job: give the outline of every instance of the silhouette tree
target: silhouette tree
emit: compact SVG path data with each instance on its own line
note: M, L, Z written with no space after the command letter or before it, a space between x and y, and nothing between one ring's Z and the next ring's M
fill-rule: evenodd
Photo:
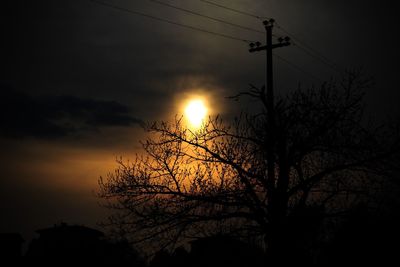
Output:
M265 90L252 86L250 90L232 97L238 99L247 96L255 99L260 103L261 111L254 114L243 113L230 124L225 124L220 117L209 118L200 130L194 131L186 128L182 119L178 118L172 123L162 122L150 124L147 128L150 137L143 144L145 155L139 155L131 162L118 161L119 167L105 178L100 178L100 196L108 200L106 205L119 211L111 217L108 225L117 226L126 233L133 233L133 242L141 243L147 248L164 248L177 246L191 239L219 233L239 237L252 237L254 242L260 242L279 262L285 258L281 252L297 251L296 243L313 236L325 218L340 215L353 206L373 199L382 185L383 178L390 173L399 151L398 128L389 126L381 127L367 121L363 115L363 98L365 89L370 86L370 82L358 73L352 72L339 82L324 83L321 87L304 90L300 88L275 102L274 123L268 121ZM268 166L271 162L274 167L272 175L268 175ZM271 147L267 144L269 140L275 140ZM272 159L268 154L272 148Z

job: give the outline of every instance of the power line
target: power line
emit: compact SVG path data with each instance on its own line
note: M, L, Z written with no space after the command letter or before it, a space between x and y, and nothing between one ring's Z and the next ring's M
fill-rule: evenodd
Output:
M293 68L307 75L308 75L314 79L320 82L324 82L321 79L307 71L306 71L302 68L294 63L290 61L285 58L274 53L274 56L283 62L289 65Z
M224 9L240 14L251 17L258 19L270 19L267 17L263 17L250 13L236 9L223 5L216 3L212 1L204 0L198 0L200 1L208 4L211 5Z
M264 32L245 26L230 22L217 18L202 14L195 11L183 8L164 2L157 0L149 0L149 1L165 6L194 15L209 19L215 21L228 25L246 30L258 33L264 34Z
M106 2L105 2L98 0L89 0L91 1L98 4L115 9L121 11L144 17L148 18L169 24L201 32L206 33L217 36L232 40L244 42L249 43L253 42L253 41L225 34L215 32L207 30L208 29L199 28L194 26L188 25L173 21L162 18L134 10L122 7Z
M320 53L309 45L308 45L297 37L278 24L275 26L283 32L289 35L293 40L297 42L297 45L294 45L309 55L319 60L331 68L338 72L340 72L341 68L334 62Z
M335 71L340 73L342 69L333 61L323 55L317 51L309 45L308 45L299 38L285 29L285 28L276 23L275 23L277 28L291 37L298 44L294 44L295 46L312 57L318 60L324 64L331 68ZM267 17L263 17L253 14L240 10L229 7L212 1L206 0L198 0L200 1L214 6L235 12L241 14L255 18L260 19L264 19Z
M121 11L144 17L169 24L209 34L221 37L232 40L249 43L255 42L250 40L240 38L233 36L211 31L193 26L173 21L130 9L118 6L108 2L97 0L89 0L95 3L111 8ZM297 65L291 62L285 58L274 53L274 56L299 71L310 76L319 81L323 81L311 73L306 71ZM228 7L206 0L198 0L221 8L222 8L245 15L260 19L266 18L252 14ZM231 23L225 21L214 18L189 10L178 7L156 0L148 0L160 4L164 4L173 8L181 10L195 15L202 16L224 23ZM297 40L299 42L298 38L293 38L293 35L289 33L280 26L279 27L280 29L291 35L293 39ZM237 25L232 23L231 25L240 26L241 28L246 26Z
M333 65L329 62L326 61L319 57L315 54L312 53L308 50L301 46L297 44L292 42L293 45L304 52L305 53L314 58L318 60L322 63L334 70L334 71L339 72L341 72L340 71L337 66Z

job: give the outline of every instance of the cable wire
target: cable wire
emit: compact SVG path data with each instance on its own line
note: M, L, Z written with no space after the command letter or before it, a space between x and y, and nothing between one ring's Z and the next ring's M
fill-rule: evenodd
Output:
M309 55L317 59L328 66L334 70L338 72L341 72L341 68L334 62L326 57L310 46L305 43L296 36L291 33L284 28L280 25L276 23L276 27L282 31L283 32L289 35L293 40L297 42L297 44L293 44L297 47L302 50Z
M319 57L315 54L311 53L310 51L299 45L294 42L292 42L292 45L301 50L305 53L309 55L309 56L314 58L318 60L322 63L329 67L335 71L340 73L340 71L337 66L334 65L329 62L326 61Z
M200 28L193 26L184 24L155 16L130 9L122 7L106 2L98 0L89 0L91 1L100 5L101 5L121 11L130 13L136 15L149 18L155 20L169 24L201 32L206 33L217 36L232 40L248 43L254 42L254 41L241 38L225 34L214 32L206 29Z
M307 71L306 71L302 68L294 63L281 56L280 56L275 53L273 55L280 60L285 63L289 65L293 68L307 75L308 75L314 79L320 82L323 82L322 79L321 79Z
M92 2L111 8L121 11L148 18L169 24L209 34L237 41L249 43L254 42L254 41L244 39L233 36L210 31L206 29L200 28L193 26L184 24L141 12L134 10L118 6L105 1L97 0L89 0ZM223 23L228 23L233 26L233 25L242 27L241 25L231 24L228 22L214 18L189 10L178 7L156 0L148 0L156 3L161 4L199 16L203 16ZM283 57L278 55L274 53L275 57L289 65L293 68L301 72L310 76L314 79L322 82L322 80L314 75L306 71L302 68ZM265 18L259 16L228 7L206 0L198 0L206 3L222 8L245 15L260 19ZM293 39L300 43L299 38L293 38L294 36L279 26L280 29L288 34L290 34ZM306 51L303 47L297 46L303 49Z
M265 32L261 31L245 26L230 22L217 18L202 14L195 11L176 6L168 3L157 0L148 0L150 1L167 7L171 8L188 13L194 15L209 19L214 21L218 22L235 27L254 32L262 34L265 34Z
M342 72L342 68L338 66L335 62L326 57L307 44L291 33L277 23L275 23L276 27L291 37L297 44L293 43L295 47L299 48L301 50L306 53L310 56L318 60L329 67L335 71L340 73ZM236 9L211 1L207 0L199 0L199 1L224 9L235 12L240 14L259 19L268 19L270 18L260 16Z
M216 3L212 1L204 0L198 0L205 3L206 3L210 5L216 6L216 7L224 9L240 14L251 17L262 20L263 19L269 19L268 17L264 17L260 16L247 12L236 9Z

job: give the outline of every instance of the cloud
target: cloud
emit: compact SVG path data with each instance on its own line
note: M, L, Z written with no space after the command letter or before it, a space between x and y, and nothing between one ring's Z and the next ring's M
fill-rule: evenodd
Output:
M114 101L103 101L67 95L61 96L31 96L28 94L16 91L3 85L0 90L0 136L14 138L34 137L39 138L52 138L63 137L71 135L81 135L89 131L98 131L102 128L112 126L127 127L135 125L143 125L143 121L132 116L128 107Z

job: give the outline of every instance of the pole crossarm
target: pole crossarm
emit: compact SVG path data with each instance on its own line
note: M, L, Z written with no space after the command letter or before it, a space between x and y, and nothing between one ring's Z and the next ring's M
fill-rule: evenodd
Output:
M287 37L279 37L278 39L279 43L275 44L272 44L272 35L273 37L272 30L275 22L276 21L273 19L262 21L266 31L266 45L262 46L260 42L250 43L250 47L249 52L254 52L266 50L267 52L277 48L288 46L291 44L290 41L290 37L286 36Z
M283 47L288 46L292 43L288 42L284 42L284 43L273 44L271 47L271 48L266 45L257 47L250 48L249 51L250 53L254 52L261 51L269 49L273 49Z

